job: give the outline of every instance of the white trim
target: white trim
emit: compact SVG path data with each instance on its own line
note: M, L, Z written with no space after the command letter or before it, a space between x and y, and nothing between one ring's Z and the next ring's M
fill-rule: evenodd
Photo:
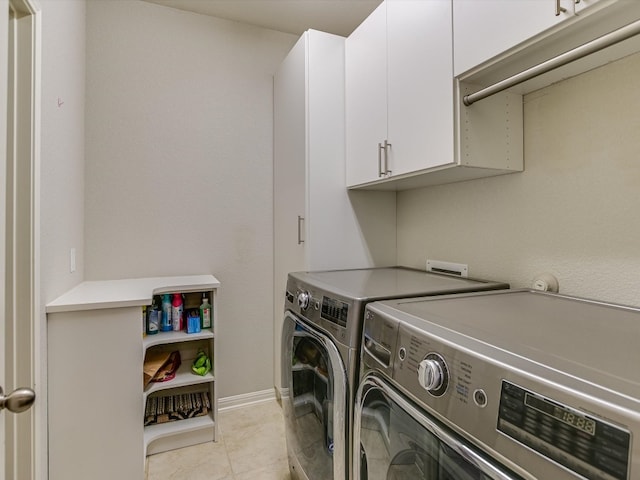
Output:
M8 94L9 90L8 81L8 75L3 75L0 79L0 178L7 179L7 173L8 157L7 153L8 145ZM0 272L6 272L6 238L7 234L6 225L7 221L6 216L7 205L6 200L7 193L6 182L1 182L0 187L0 253ZM5 337L6 287L6 275L0 275L0 336L0 348L4 348ZM6 429L6 412L0 415L0 479L5 479L6 449L5 433ZM0 66L9 65L9 35L3 35L0 39ZM8 0L0 0L0 21L4 32L10 21ZM0 357L0 387L5 388L5 373L6 365L4 352ZM3 72L7 71L3 68Z
M41 93L42 51L41 41L42 37L42 12L39 3L34 0L23 0L29 7L33 20L32 26L33 44L33 68L32 138L33 155L32 162L32 207L33 211L32 224L33 272L32 270L33 320L33 363L34 387L39 397L39 408L35 409L34 428L32 443L35 450L33 459L34 463L33 468L34 478L48 478L48 467L46 370L43 366L46 360L46 317L41 300L41 258L40 254L41 222L40 194L41 190Z
M218 399L218 403L219 411L225 411L243 407L276 399L275 390L272 389L265 390L227 397Z
M32 388L37 392L31 435L31 469L33 478L47 478L48 472L46 382L46 370L43 366L46 356L46 342L44 338L45 318L44 309L41 304L40 271L40 224L41 146L41 58L42 19L41 8L37 0L9 0L16 10L31 17L28 28L31 38L31 136L31 253L32 260L31 271L31 297L30 316L32 337L31 342L32 355L31 362Z

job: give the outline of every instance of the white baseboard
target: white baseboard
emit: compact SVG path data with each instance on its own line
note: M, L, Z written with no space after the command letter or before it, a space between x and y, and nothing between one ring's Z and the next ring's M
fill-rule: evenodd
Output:
M261 391L253 392L239 395L221 398L218 399L218 410L221 411L244 407L252 404L264 402L272 400L276 400L276 394L274 388Z

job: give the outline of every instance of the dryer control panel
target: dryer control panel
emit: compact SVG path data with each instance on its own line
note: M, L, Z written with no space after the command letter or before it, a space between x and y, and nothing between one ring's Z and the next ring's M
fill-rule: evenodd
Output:
M630 432L614 425L609 424L585 412L503 380L497 426L498 430L542 454L588 478L626 480L628 476L631 436Z

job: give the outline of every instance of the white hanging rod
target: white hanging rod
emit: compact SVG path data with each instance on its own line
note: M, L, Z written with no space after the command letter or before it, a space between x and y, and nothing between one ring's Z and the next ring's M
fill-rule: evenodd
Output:
M566 52L521 72L482 89L474 93L463 96L463 102L465 106L469 106L476 102L545 73L608 47L632 37L640 33L640 20L638 20L589 42Z

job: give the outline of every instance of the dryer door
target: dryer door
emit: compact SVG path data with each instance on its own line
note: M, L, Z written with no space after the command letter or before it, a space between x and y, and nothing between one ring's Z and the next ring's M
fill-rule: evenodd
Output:
M313 480L345 480L345 430L346 376L344 364L336 347L330 338L290 312L286 312L282 331L282 372L283 386L282 397L285 420L288 455L292 477Z
M522 478L499 465L428 415L376 374L368 374L361 382L356 398L354 429L354 452L360 451L360 461L354 460L354 479L369 480L514 480Z

